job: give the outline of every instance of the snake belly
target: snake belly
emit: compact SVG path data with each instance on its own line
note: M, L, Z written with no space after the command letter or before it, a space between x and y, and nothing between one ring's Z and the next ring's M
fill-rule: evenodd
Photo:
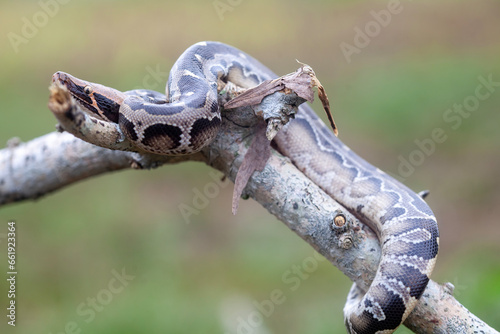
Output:
M301 105L295 119L285 126L274 139L281 153L290 158L295 165L316 184L376 232L382 247L382 255L376 275L369 289L364 293L354 284L350 291L344 311L345 324L350 334L392 333L412 311L427 285L437 257L439 239L437 223L432 211L420 197L396 180L365 161L353 152L335 136L307 105ZM61 72L54 73L53 80L61 82L86 111L98 118L119 123L124 134L141 149L153 153L170 155L194 153L210 143L220 129L221 117L217 100L217 84L219 80L232 82L244 88L255 86L263 81L277 77L273 72L252 57L233 47L217 42L200 42L187 49L178 59L171 70L165 95L147 90L136 90L123 93L108 87L84 81Z

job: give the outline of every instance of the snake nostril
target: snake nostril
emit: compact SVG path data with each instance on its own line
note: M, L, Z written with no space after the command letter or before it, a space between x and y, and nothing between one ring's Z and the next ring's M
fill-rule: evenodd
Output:
M61 81L60 76L61 78L61 72L57 71L59 72L54 73L52 77L52 82L55 83L57 81Z
M61 71L58 71L54 73L52 77L52 83L59 82L63 84L67 81L68 77L66 73Z

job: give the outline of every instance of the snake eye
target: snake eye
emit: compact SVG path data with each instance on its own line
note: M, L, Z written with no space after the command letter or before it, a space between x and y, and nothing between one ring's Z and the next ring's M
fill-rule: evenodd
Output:
M84 89L85 94L89 95L91 94L93 90L91 86L87 85L89 86L85 86Z

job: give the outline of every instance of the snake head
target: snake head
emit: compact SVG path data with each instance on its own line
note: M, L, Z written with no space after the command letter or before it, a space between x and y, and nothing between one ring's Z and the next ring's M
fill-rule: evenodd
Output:
M126 96L123 92L98 84L85 81L77 78L67 73L58 71L53 75L52 80L53 83L58 82L66 87L76 102L89 114L103 120L118 123L119 111L121 105Z

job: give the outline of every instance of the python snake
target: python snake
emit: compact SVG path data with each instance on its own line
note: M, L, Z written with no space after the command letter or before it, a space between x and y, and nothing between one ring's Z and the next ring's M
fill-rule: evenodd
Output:
M294 120L285 126L274 139L281 153L290 158L293 163L316 184L375 231L382 246L382 254L379 266L373 282L365 294L354 284L350 291L344 311L345 324L350 333L392 333L406 318L413 309L425 289L437 257L439 239L437 223L432 211L419 196L396 180L363 160L338 139L316 115L309 106L301 105ZM62 72L55 73L52 79L66 86L73 97L90 115L103 120L118 123L123 133L141 149L156 154L173 155L195 153L211 142L220 130L221 118L217 97L217 81L231 82L241 87L250 88L277 76L254 58L233 47L217 42L200 42L187 49L174 64L167 83L166 95L148 90L136 90L123 92L101 85L81 80Z

